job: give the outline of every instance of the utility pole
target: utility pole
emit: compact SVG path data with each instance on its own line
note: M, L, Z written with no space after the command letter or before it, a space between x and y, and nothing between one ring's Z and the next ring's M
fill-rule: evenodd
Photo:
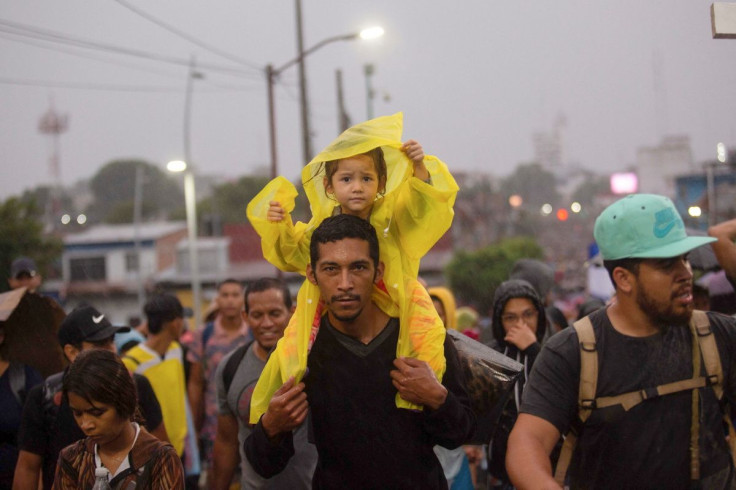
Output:
M300 99L302 127L303 153L303 165L307 165L312 158L311 137L311 130L309 120L308 93L305 70L305 56L303 34L301 0L295 0L296 14L297 42L298 62L300 89Z
M374 64L364 64L364 71L366 86L366 98L367 108L366 112L367 116L367 119L373 119L373 100L375 96L375 92L372 86L372 76L374 73Z
M344 131L350 127L350 119L346 111L344 97L342 71L338 68L335 73L336 75L337 100L338 112L338 128L339 132Z

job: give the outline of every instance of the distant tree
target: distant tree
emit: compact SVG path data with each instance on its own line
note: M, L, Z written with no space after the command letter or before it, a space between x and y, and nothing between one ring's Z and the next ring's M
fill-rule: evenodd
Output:
M172 178L161 170L156 165L140 160L116 160L108 163L95 174L90 183L94 201L86 212L91 223L100 221L121 223L133 221L133 209L136 168L142 166L144 170L142 201L142 216L144 220L168 216L172 212L182 207L184 202L183 193Z
M23 192L20 199L23 203L34 203L33 205L39 214L39 218L43 216L48 206L51 205L50 200L52 190L50 186L42 185ZM72 200L67 191L64 189L58 188L58 201L59 210L63 212L69 212L70 214L74 212Z
M246 214L246 207L249 201L267 184L270 178L262 176L244 176L234 182L224 183L213 188L211 197L203 200L198 204L198 212L200 219L206 216L211 217L216 215L222 223L241 223L247 221Z
M516 194L522 197L525 206L529 205L537 208L546 203L555 204L559 198L559 194L556 188L556 183L554 175L550 172L542 168L541 164L533 163L519 165L516 169L515 172L502 180L500 188L507 198L512 195Z
M534 238L530 237L514 237L501 240L494 244L470 253L463 251L457 252L445 269L445 274L448 279L449 284L459 301L473 305L484 315L491 309L495 290L501 283L507 279L515 261L521 258L543 258L543 251Z
M13 197L0 204L0 291L7 291L9 287L6 280L10 275L10 266L13 260L20 256L26 256L31 257L39 268L41 273L48 276L47 272L53 263L60 257L63 247L60 239L44 235L40 211L33 200L26 201Z
M588 175L582 183L575 190L572 195L572 200L580 203L584 208L587 206L592 204L597 196L608 194L610 193L610 181L608 176Z

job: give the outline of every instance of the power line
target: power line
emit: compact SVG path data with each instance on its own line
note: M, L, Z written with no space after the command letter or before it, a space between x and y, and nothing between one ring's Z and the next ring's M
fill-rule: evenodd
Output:
M262 71L263 67L253 62L248 61L212 46L205 43L174 27L138 8L134 6L125 0L114 0L114 1L142 17L188 41L213 53L240 64Z
M110 84L83 83L69 82L44 81L32 80L15 79L0 77L0 84L10 85L31 86L39 87L62 88L92 90L125 91L132 92L182 92L181 87L149 86L138 86Z
M63 53L82 58L89 59L122 67L130 68L138 71L142 71L149 74L153 73L171 78L181 79L181 74L172 73L159 70L153 70L150 68L136 65L89 54L55 45L50 41L36 40L16 38L17 34L4 34L0 34L0 39L5 39L12 42L20 43L36 47L41 49L45 49Z
M160 92L181 93L183 88L176 86L133 85L127 85L83 82L68 82L50 81L19 79L0 77L0 84L10 85L76 89L110 91L139 92ZM251 91L246 87L222 85L216 85L216 89L199 88L197 91L201 93L215 93L245 91Z
M181 79L181 75L167 72L160 70L154 70L144 67L103 58L103 57L78 52L71 49L65 49L64 47L45 43L50 43L50 41L37 41L25 39L16 39L14 34L4 34L0 33L0 39L5 39L14 42L22 43L43 49L47 49L64 53L79 57L103 62L144 72L148 74L154 73L171 78ZM219 83L213 81L207 77L203 79L203 83L217 87L227 91L250 91L253 87ZM56 82L46 82L50 84Z
M184 66L189 66L189 59L170 56L133 49L77 38L49 30L0 19L0 32L22 36L89 49L94 49L106 51ZM218 71L238 76L255 77L254 72L208 63L199 62L197 67L209 70ZM256 76L261 77L260 73Z

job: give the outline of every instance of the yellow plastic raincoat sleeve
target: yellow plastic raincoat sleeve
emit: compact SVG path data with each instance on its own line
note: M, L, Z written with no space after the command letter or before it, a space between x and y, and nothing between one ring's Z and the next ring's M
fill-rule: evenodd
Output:
M453 206L459 187L444 163L435 157L427 156L424 161L431 175L431 183L426 183L414 177L408 179L399 191L393 215L398 229L399 246L402 252L404 263L404 274L414 277L418 276L419 261L431 249L450 227L454 216Z
M307 224L300 222L293 224L290 213L294 208L297 191L293 184L283 177L277 177L268 183L249 203L246 211L248 219L261 238L261 245L264 258L283 271L305 273L309 258L309 239L311 235L311 222ZM285 217L279 222L268 221L267 217L270 201L278 201L285 211Z

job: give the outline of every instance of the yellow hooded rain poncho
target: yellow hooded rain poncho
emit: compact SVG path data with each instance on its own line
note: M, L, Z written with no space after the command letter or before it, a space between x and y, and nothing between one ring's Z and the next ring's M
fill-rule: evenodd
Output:
M396 356L411 357L426 361L441 381L445 369L444 342L445 330L424 287L416 280L420 260L448 229L453 217L453 207L458 187L444 163L432 156L426 156L424 162L431 175L431 185L413 177L413 164L401 150L402 113L363 122L345 131L302 170L302 181L314 215L308 223L299 222L293 224L290 216L297 193L296 189L286 178L278 177L269 183L247 206L247 216L261 238L264 257L281 270L305 273L309 261L309 244L313 230L326 218L334 214L339 204L326 195L324 185L324 163L364 153L378 146L382 148L387 166L386 194L377 196L370 215L370 221L377 231L381 260L385 265L384 278L374 288L372 299L389 316L400 318L400 331ZM324 310L317 287L306 280L298 292L296 311L260 377L251 400L251 423L256 423L265 411L274 392L292 376L299 382L306 371L308 353L316 337ZM269 222L267 216L270 201L278 201L287 213L281 222ZM401 408L420 408L402 399L397 394L397 406Z

